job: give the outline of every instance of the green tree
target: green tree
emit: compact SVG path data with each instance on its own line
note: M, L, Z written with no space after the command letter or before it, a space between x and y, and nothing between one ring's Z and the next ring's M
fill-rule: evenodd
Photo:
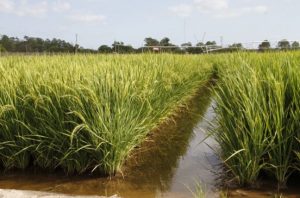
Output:
M1 43L0 45L0 52L6 52L6 50L2 45Z
M15 47L14 46L15 42L15 38L11 37L6 36L8 35L3 35L1 38L0 43L6 50L10 52L14 51Z
M173 45L170 43L170 39L166 37L164 38L160 41L160 45L163 46L169 46Z
M295 49L299 49L300 47L300 46L299 42L295 41L292 43L292 48Z
M210 50L218 48L217 43L214 41L207 41L205 44L205 49L204 47L205 51L206 53L208 49L209 50Z
M288 40L284 39L278 42L278 48L283 49L290 49L291 47L290 42Z
M112 52L112 48L106 45L102 45L98 48L98 52L103 53L111 53Z
M160 46L169 47L167 48L162 48L161 51L164 52L182 53L184 52L181 49L175 45L171 43L170 44L170 39L167 37L163 38L160 42Z
M199 42L195 45L198 47L204 47L206 45L202 42Z
M271 45L269 41L268 40L264 40L260 45L259 43L259 50L266 50L270 49Z
M228 47L236 49L242 49L243 47L244 46L240 43L234 43Z
M112 44L112 51L119 53L134 53L135 51L135 49L130 45L125 45L124 42L120 42L116 41Z
M216 46L216 42L214 41L207 41L205 45L208 46Z
M192 43L190 42L185 43L181 44L182 47L192 47Z
M112 45L112 51L116 52L120 52L120 47L121 49L124 44L123 42L114 41L114 43Z
M45 40L41 38L35 37L24 36L24 37L25 38L21 39L14 37L9 37L5 35L3 35L0 39L0 44L9 52L74 52L75 47L71 44L63 40L57 39L55 39L55 38L51 40L47 39Z
M150 37L148 37L144 39L145 45L146 46L159 46L160 42L159 44L159 41Z

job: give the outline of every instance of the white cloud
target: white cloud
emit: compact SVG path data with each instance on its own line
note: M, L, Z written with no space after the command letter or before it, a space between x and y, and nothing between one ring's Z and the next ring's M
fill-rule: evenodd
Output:
M178 16L182 17L186 17L190 16L190 15L192 11L192 7L190 5L184 4L180 4L176 6L169 7L170 12L171 11Z
M30 16L35 17L47 15L48 11L52 10L56 12L62 12L67 11L71 9L71 6L69 2L64 0L57 0L49 4L47 0L40 1L36 3L32 3L31 1L25 0L0 0L0 12L4 13L13 14L19 16Z
M55 1L53 4L53 5L52 9L56 12L62 12L67 11L71 9L71 4L68 2L61 0L57 0L59 1Z
M185 17L189 16L194 12L199 12L202 14L207 15L218 18L228 18L237 17L248 14L264 14L268 12L268 7L264 5L250 6L244 5L246 6L235 6L229 3L229 0L192 0L194 1L189 4L180 4L176 6L170 7L169 6L169 10L176 14L176 15Z
M44 16L50 12L68 12L65 16L70 19L74 21L85 23L101 23L105 24L106 16L98 14L91 14L76 12L75 13L70 11L71 9L71 5L68 0L59 0L51 1L47 0L37 1L35 4L33 1L27 0L0 0L0 12L8 14L15 15L22 17L28 16L33 17L40 17Z
M48 5L47 1L42 1L38 3L34 4L28 3L28 1L26 0L21 0L16 3L16 1L12 0L0 0L0 12L17 15L18 16L41 16L47 13L48 9Z
M11 12L13 10L14 4L12 1L8 0L0 0L0 12Z
M233 9L222 10L224 11L215 14L214 16L218 18L228 18L237 17L248 14L264 14L268 12L268 7L264 6L256 6L252 7L245 7Z
M254 7L253 10L258 13L267 13L268 11L268 7L263 5L261 5Z
M69 18L75 21L89 23L104 23L106 19L107 18L103 15L91 14L73 14L75 15L71 15Z
M48 10L48 5L47 1L43 1L33 5L29 4L26 0L22 0L20 4L13 9L12 13L13 13L19 16L41 16L46 14Z
M230 8L227 0L194 0L194 4L198 10L202 11L200 12L205 12L218 11Z

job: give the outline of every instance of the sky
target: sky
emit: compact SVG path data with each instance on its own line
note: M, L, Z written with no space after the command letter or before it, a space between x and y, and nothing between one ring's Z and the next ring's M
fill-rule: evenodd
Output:
M75 35L78 34L78 43L83 47L96 49L103 44L111 45L115 41L122 41L126 44L131 44L136 47L142 46L144 38L149 37L160 39L168 36L173 44L181 44L185 42L197 43L202 41L214 40L220 44L222 39L224 44L228 43L260 41L267 39L272 40L286 39L291 40L300 40L300 0L0 0L0 35L5 34L21 38L25 35L44 38L60 38L75 44Z

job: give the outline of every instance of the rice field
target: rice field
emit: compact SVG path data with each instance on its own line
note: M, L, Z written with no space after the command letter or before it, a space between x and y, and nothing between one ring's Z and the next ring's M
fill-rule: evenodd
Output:
M216 84L213 88L217 116L214 122L216 128L211 132L220 146L218 152L226 171L226 180L233 180L241 186L255 185L262 175L277 182L279 188L286 187L287 183L292 175L299 174L300 158L300 52L256 53L237 53L199 56L189 55L154 54L132 55L92 55L14 56L0 57L0 169L27 169L33 167L49 170L63 169L67 174L91 172L111 176L122 172L124 166L135 150L146 140L150 133L178 111L175 111L184 105L213 78L217 78Z
M147 55L86 55L24 56L12 56L0 57L0 167L5 170L14 169L23 169L34 167L49 170L63 169L67 174L89 172L107 175L113 175L117 173L122 173L122 167L132 152L147 136L150 130L156 127L183 105L195 94L197 90L209 80L212 72L210 63L205 61L206 57L169 55Z

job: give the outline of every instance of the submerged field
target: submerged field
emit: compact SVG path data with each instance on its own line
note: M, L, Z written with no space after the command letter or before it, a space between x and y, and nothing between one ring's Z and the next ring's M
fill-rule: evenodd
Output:
M31 167L37 167L48 170L62 169L67 173L95 172L106 175L112 175L122 171L126 161L139 146L145 141L149 134L184 105L213 78L217 78L217 83L213 88L216 107L215 129L211 132L220 146L219 154L225 167L227 180L233 180L240 185L255 185L260 178L270 178L277 182L279 187L285 187L290 177L299 174L300 158L300 52L279 52L277 53L240 53L196 56L190 55L149 54L141 55L87 55L25 56L14 56L0 57L0 168L5 169L25 169Z
M34 166L47 170L62 169L69 173L90 171L105 174L114 174L122 171L122 166L134 148L138 146L146 137L150 130L154 128L176 110L180 105L184 105L196 92L203 85L209 80L212 72L211 65L204 57L167 55L134 55L122 56L114 55L106 56L84 55L77 56L69 55L59 56L16 56L0 57L0 141L0 165L5 169L23 169Z

